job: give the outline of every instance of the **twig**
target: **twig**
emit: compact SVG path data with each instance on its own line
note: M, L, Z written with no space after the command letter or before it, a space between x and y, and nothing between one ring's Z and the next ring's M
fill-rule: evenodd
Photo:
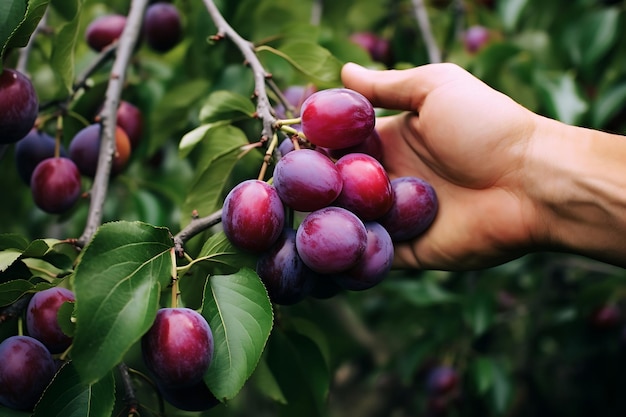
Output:
M125 395L123 399L127 407L129 416L139 415L139 403L137 399L134 387L129 373L129 369L127 365L123 362L118 365L118 369L124 390Z
M427 11L423 0L411 0L418 25L422 34L423 39L427 49L429 57L429 61L432 63L439 63L442 61L441 52L437 45L433 34L430 25Z
M99 118L102 124L100 150L97 168L91 192L91 199L87 222L82 235L78 240L78 245L85 245L91 238L101 223L103 207L106 198L110 173L115 146L116 114L125 80L126 72L138 38L148 0L132 0L125 27L120 37L115 60L112 69L105 97L104 105Z
M182 258L184 251L183 247L185 242L192 238L192 237L213 226L221 222L222 209L221 209L205 217L200 218L198 217L193 217L190 223L173 237L176 254Z
M262 132L262 139L267 140L272 137L274 124L276 120L272 113L270 102L266 90L266 80L270 77L256 55L253 44L249 41L241 37L228 23L220 13L213 0L203 0L211 17L217 28L218 32L214 39L221 39L225 37L229 38L237 47L241 52L245 60L251 68L253 72L255 85L255 94L257 98L256 115L261 119L263 124Z

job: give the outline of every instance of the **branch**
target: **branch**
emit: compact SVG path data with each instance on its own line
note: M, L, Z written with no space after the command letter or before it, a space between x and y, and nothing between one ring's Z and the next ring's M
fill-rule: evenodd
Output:
M199 218L194 216L191 221L187 226L174 236L174 242L176 254L182 257L184 252L183 246L185 242L192 238L192 237L213 226L220 223L222 211L221 209L205 217Z
M234 43L241 52L244 58L253 71L255 86L255 94L257 98L257 115L263 122L262 136L265 140L272 137L274 124L276 120L272 113L269 99L267 95L265 82L270 76L262 65L257 56L254 49L254 45L249 41L241 37L228 23L221 14L212 0L203 0L211 17L217 28L218 32L214 39L219 39L227 37Z
M437 45L433 34L430 25L427 11L423 0L412 0L413 7L418 25L422 34L428 53L430 63L440 63L442 60L441 52Z
M147 6L148 0L132 0L126 24L118 43L116 56L112 69L106 93L104 105L99 118L102 122L100 150L97 168L91 192L91 200L86 227L78 241L78 245L86 245L102 222L102 212L107 193L108 184L115 147L115 135L117 111L125 79L127 67L133 54L136 43L139 36L145 10Z

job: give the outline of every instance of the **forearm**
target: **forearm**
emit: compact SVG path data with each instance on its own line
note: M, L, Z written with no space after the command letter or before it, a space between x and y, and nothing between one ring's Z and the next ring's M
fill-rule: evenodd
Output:
M537 240L549 248L582 254L606 262L626 267L626 138L598 131L570 126L546 119L539 118L533 140L534 144L529 151L528 181L527 185L531 196L537 203Z

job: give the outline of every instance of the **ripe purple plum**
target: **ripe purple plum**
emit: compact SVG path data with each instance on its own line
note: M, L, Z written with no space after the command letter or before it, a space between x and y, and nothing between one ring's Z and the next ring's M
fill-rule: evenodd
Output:
M123 31L127 20L126 16L118 14L107 14L99 17L93 20L87 27L85 33L85 38L87 45L97 52L101 51L119 38Z
M208 410L216 406L221 402L214 396L203 381L201 381L191 386L179 387L165 386L157 383L158 390L166 401L178 409L186 411L203 411Z
M338 159L350 153L363 153L371 156L380 162L383 160L383 147L381 139L376 129L374 129L370 135L361 143L351 147L340 149L329 149L328 152L331 158Z
M0 74L0 144L9 144L14 143L26 136L33 127L38 114L38 98L33 85L29 78L20 72L12 69L5 68Z
M313 284L313 272L307 267L299 256L296 249L296 231L291 228L285 228L278 240L270 249L262 254L257 260L256 271L267 289L270 300L278 305L292 305L304 299L309 293Z
M71 141L69 147L69 157L74 161L82 175L93 178L95 175L98 163L101 139L101 125L98 123L94 123L78 131ZM116 125L115 134L115 150L111 170L111 175L117 175L127 166L131 153L131 144L128 136L124 130L120 127Z
M368 289L373 287L381 282L387 275L391 269L394 253L394 247L391 238L386 230L378 222L366 222L365 225L367 232L367 246L363 257L354 267L343 273L339 274L335 277L336 282L344 289L348 290L357 291Z
M284 203L295 210L302 211L313 211L329 205L339 196L342 188L342 179L336 165L327 157L320 153L310 149L302 149L285 154L276 164L273 176L274 180L274 185L279 196Z
M438 210L438 200L434 188L427 182L421 178L413 177L400 177L392 180L391 185L393 192L393 203L389 211L377 220L389 233L394 242L405 241L416 237L425 231L433 222Z
M50 353L42 343L30 336L11 336L0 343L0 404L16 410L32 411L43 392L54 376L56 371L56 366Z
M180 13L175 5L164 2L159 2L149 5L145 12L143 32L147 43L153 50L163 53L168 51L175 47L180 42L182 35L182 25Z
M275 106L275 110L279 118L298 117L300 114L302 104L310 95L317 91L316 87L311 84L309 85L293 85L288 87L282 92L284 97L293 108L294 114L288 115L286 111L285 106L281 103Z
M303 219L296 232L296 247L299 255L307 266L318 273L331 274L345 271L353 267L361 260L367 245L367 232L363 223L355 214L343 208L331 206L311 212Z
M258 180L246 180L235 186L228 194L225 199L222 211L222 224L225 235L234 246L253 252L262 252L269 249L277 240L281 233L284 225L285 217L283 204L275 188L265 182Z
M60 307L66 302L75 302L75 295L71 290L61 287L55 287L37 292L30 300L26 312L26 323L29 335L35 338L44 344L52 354L64 352L72 343L72 338L62 331L57 318Z
M375 124L375 113L372 105L364 96L357 92L346 88L333 88L316 92L307 98L302 105L301 123L303 133L310 142L316 145L331 149L339 149L357 145L363 142L373 131Z
M391 208L393 201L393 195L390 180L383 166L374 158L368 155L360 153L354 153L343 156L335 163L343 182L343 186L335 204L351 211L365 221L377 219L385 214Z
M138 147L143 134L143 119L141 110L130 102L122 100L117 111L117 125L122 128L127 135L130 141L131 149L135 149Z
M485 26L476 25L468 28L463 35L462 39L465 48L468 52L472 53L476 53L484 46L489 42L490 38L490 34L489 30Z
M33 172L30 184L31 191L35 204L44 211L51 214L60 214L65 212L72 208L78 200L81 194L81 180L80 173L76 165L71 159L62 157L53 157L44 160L38 164Z
M427 377L426 384L427 390L431 396L448 394L458 387L459 381L459 375L456 369L447 365L440 365L431 369Z
M386 65L391 64L392 57L390 41L372 32L356 32L349 36L349 40L363 48L370 56L373 61L382 63Z
M189 308L178 308L161 308L157 313L154 323L141 340L142 352L146 366L154 375L159 385L177 388L191 387L202 381L204 375L211 363L213 355L214 343L212 331L205 318L196 311Z
M56 142L54 138L43 131L32 129L27 135L16 143L14 156L17 172L26 185L30 185L30 180L33 172L36 167L41 161L55 156ZM67 153L64 147L60 143L59 151L61 156L67 157Z

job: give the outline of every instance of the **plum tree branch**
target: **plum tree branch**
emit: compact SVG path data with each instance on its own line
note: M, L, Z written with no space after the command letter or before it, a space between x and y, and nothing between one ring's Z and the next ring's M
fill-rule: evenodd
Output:
M115 133L117 121L117 110L125 80L126 72L139 36L148 0L132 0L125 27L119 39L115 58L105 96L105 100L102 110L99 115L102 124L100 149L97 169L91 191L90 207L85 228L77 243L81 245L86 245L102 222L102 212L108 189L108 185L113 157L115 150Z
M415 14L418 25L428 52L430 63L440 63L442 60L442 54L435 40L430 24L427 10L423 0L412 0L413 9Z
M190 223L174 236L175 251L178 256L182 256L184 252L183 246L185 242L192 238L192 237L213 226L221 222L221 217L222 211L221 209L205 217L193 217Z
M218 33L216 39L227 37L234 43L241 52L245 60L253 71L255 88L255 93L257 100L256 112L258 117L262 120L263 125L262 132L262 138L267 139L272 137L274 126L276 120L272 112L270 103L266 89L266 81L270 76L259 60L255 52L254 45L249 41L240 36L238 32L234 30L224 18L212 0L204 0L205 5L211 17L217 28Z

